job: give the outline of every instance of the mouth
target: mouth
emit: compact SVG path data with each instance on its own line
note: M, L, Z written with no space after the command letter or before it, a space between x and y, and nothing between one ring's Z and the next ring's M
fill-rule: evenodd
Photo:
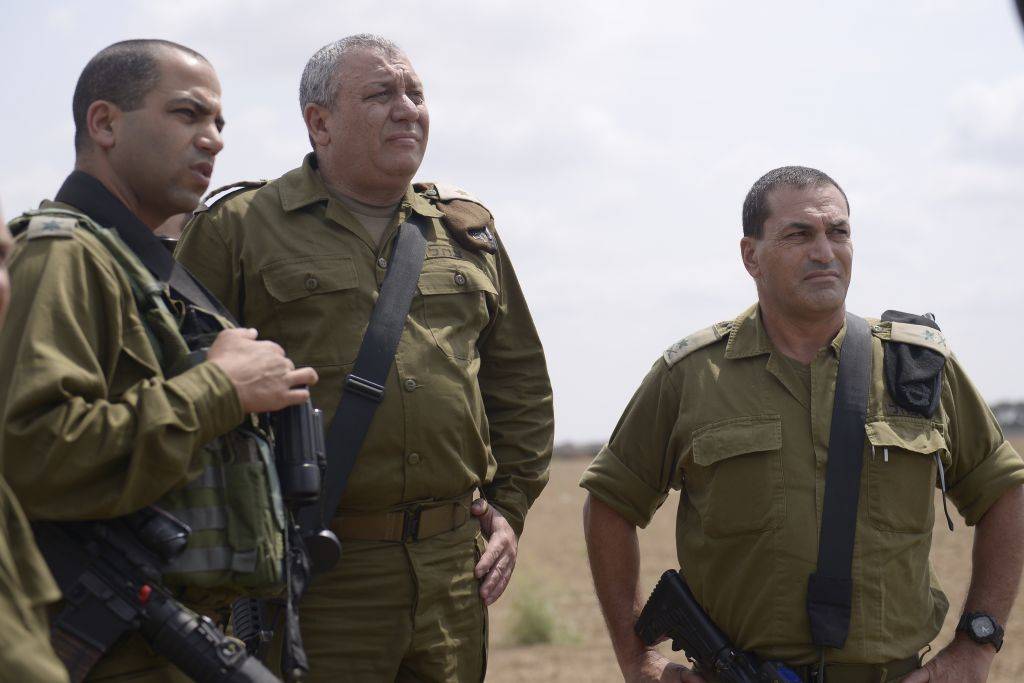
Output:
M190 166L191 170L207 182L211 179L214 166L212 162L200 162Z
M386 141L389 142L397 142L401 143L404 142L419 143L421 139L420 135L414 132L403 132L399 133L395 133L387 136Z
M826 271L816 271L809 274L804 277L804 280L835 279L839 279L840 275L837 271L828 270Z

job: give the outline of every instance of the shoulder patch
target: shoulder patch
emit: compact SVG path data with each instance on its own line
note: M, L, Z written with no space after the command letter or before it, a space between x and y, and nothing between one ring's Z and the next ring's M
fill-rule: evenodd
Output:
M207 211L221 202L245 191L257 189L266 185L269 181L265 179L255 181L241 181L222 186L211 191L206 195L201 204L197 207L193 213L199 213Z
M665 351L663 355L666 364L670 367L695 351L717 342L727 337L733 326L733 321L723 321L687 336L674 344Z
M909 344L927 348L936 352L947 358L951 355L951 351L943 333L939 330L926 326L893 321L882 321L872 326L873 334L884 341Z
M494 235L494 219L489 209L475 197L462 189L449 185L427 182L414 184L414 190L430 200L444 216L444 223L460 245L471 252L484 251L493 254L498 252L497 240Z
M31 217L25 230L26 240L45 238L71 238L79 222L70 216L37 215Z

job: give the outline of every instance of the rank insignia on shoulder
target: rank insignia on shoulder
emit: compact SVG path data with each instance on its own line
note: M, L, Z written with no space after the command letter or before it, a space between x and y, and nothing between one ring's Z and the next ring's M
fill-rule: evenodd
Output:
M951 353L948 343L941 330L924 325L895 321L881 321L872 327L873 334L883 340L895 343L908 344L919 347L923 347L940 354L945 358L949 357Z
M36 215L31 218L25 231L26 239L30 240L44 238L71 238L77 226L77 220L68 216Z
M685 337L668 348L663 355L666 364L670 367L695 351L717 342L727 337L733 326L733 321L724 321L708 327Z
M443 183L429 183L433 188L434 195L441 201L463 200L468 201L484 206L482 202L469 192L461 188L454 185Z
M240 181L219 187L207 193L202 202L195 210L194 213L200 213L208 210L219 203L244 191L258 189L266 185L269 181L265 179L255 181Z

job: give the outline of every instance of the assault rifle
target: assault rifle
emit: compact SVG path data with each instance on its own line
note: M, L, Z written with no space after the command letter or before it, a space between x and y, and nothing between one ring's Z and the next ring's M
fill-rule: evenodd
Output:
M56 653L68 668L72 683L83 681L101 656L125 634L137 630L155 651L199 683L275 683L279 680L237 642L224 635L208 617L199 615L182 605L160 584L164 567L183 551L191 529L165 511L151 506L122 518L102 521L38 522L33 524L36 540L65 597L65 606L52 621L52 639Z
M635 626L635 632L646 645L651 646L666 638L671 638L673 651L683 650L690 661L694 663L696 672L712 681L723 683L800 683L801 679L790 669L780 664L761 660L751 653L738 650L717 626L697 601L681 576L674 570L669 570L662 575L644 608Z
M279 616L283 614L283 629L281 667L286 681L300 681L308 671L308 663L302 644L296 607L303 595L310 579L312 568L320 561L318 553L310 553L312 541L315 549L326 549L332 565L340 554L340 543L331 530L322 530L317 536L304 539L296 520L299 509L319 503L326 466L322 413L307 400L304 404L286 408L269 416L274 436L275 461L283 502L288 510L287 557L285 565L287 587L285 597L276 600L238 599L232 605L233 634L244 642L249 653L264 660Z

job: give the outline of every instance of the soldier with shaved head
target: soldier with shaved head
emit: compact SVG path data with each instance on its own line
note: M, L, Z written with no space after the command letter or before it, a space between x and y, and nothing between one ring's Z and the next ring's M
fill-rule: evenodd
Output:
M84 67L73 96L76 166L52 200L12 221L11 280L16 291L0 341L0 453L4 474L31 519L49 521L45 528L77 529L65 522L121 518L153 505L187 525L187 544L161 566L164 582L198 611L216 614L247 590L280 591L283 586L284 525L264 424L254 415L305 402L317 375L311 368L296 368L276 343L258 340L256 330L234 328L217 302L176 265L153 232L172 215L192 211L207 188L216 158L223 146L219 79L210 63L195 50L164 40L129 40L104 48ZM49 546L39 541L65 594L69 600L53 614L64 661L91 680L188 680L185 674L151 649L130 617L132 607L150 603L152 575L127 604L104 596L111 609L88 615L86 632L71 625L75 608L85 610L90 596L106 595L72 547ZM127 555L109 560L129 568L135 559Z

